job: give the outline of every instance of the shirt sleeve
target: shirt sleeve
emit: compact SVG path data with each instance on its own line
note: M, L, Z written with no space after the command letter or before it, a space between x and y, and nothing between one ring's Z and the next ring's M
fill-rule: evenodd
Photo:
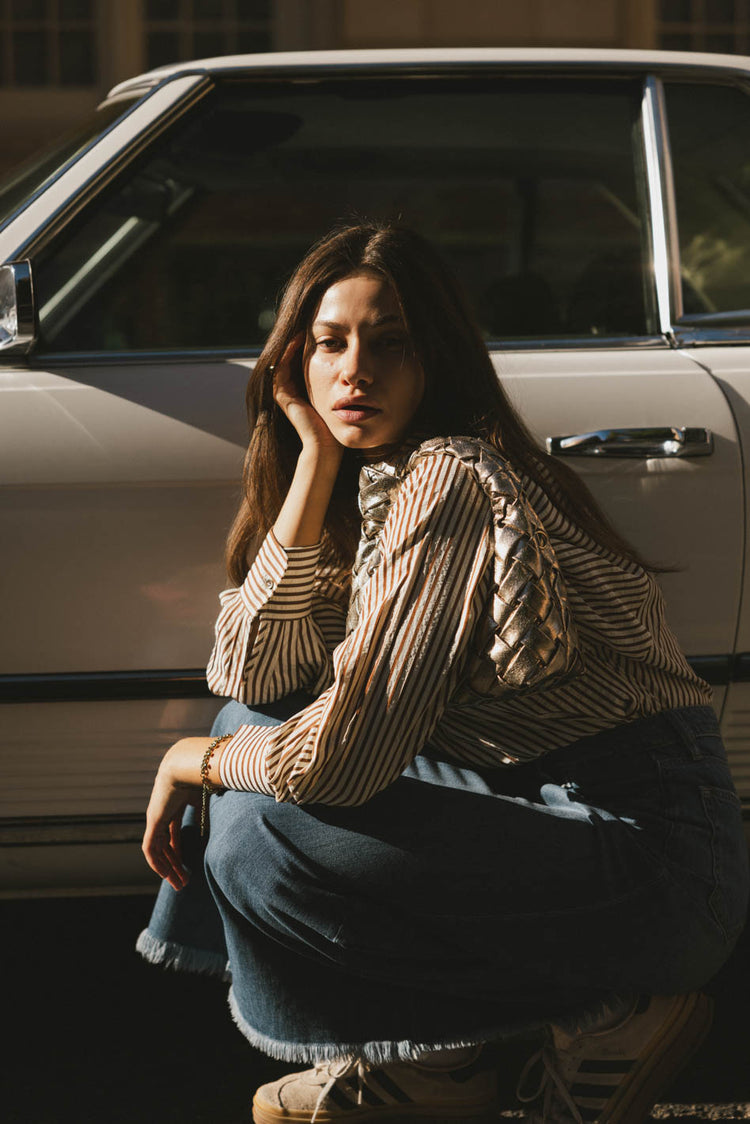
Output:
M226 744L218 766L222 782L228 788L265 792L280 801L352 805L362 804L397 778L429 739L465 669L472 646L472 637L484 609L481 582L491 557L489 503L475 479L456 458L445 455L421 458L399 489L385 523L380 546L381 560L365 588L359 623L333 653L334 681L309 707L277 727L242 726Z
M321 576L319 569L320 544L307 547L283 548L269 531L241 587L220 593L221 609L215 626L215 642L207 670L207 681L212 692L249 704L273 701L295 690L306 689L316 694L329 685L333 677L332 652L345 633L346 592Z

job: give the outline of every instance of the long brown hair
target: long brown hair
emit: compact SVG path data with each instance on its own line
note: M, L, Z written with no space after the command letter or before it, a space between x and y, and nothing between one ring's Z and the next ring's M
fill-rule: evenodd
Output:
M282 295L275 324L249 378L246 399L251 436L243 471L243 498L227 540L226 561L229 578L239 586L248 570L248 550L273 526L291 482L301 444L294 428L272 399L272 371L296 334L307 332L324 293L336 282L363 269L381 275L395 291L415 354L425 372L425 397L413 425L428 436L473 435L490 442L518 471L535 481L566 516L607 550L653 570L612 526L589 490L572 469L542 451L510 403L498 379L474 315L456 278L431 245L413 231L395 224L360 223L334 229L310 249L292 275ZM361 463L356 454L346 452L332 498L324 530L324 554L331 561L350 566L356 547L359 525L356 502L358 468Z

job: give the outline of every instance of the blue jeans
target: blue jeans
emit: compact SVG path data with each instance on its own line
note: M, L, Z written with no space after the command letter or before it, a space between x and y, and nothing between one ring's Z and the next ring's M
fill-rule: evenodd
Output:
M464 768L430 754L420 755L395 784L357 808L279 803L261 794L230 792L211 798L209 841L204 855L191 811L183 827L183 846L193 873L188 887L176 894L165 882L138 948L150 960L203 971L231 972L230 1004L236 1021L251 1042L277 1058L312 1062L353 1050L380 1062L434 1047L499 1038L590 1015L618 996L688 992L705 984L725 962L741 930L747 910L748 864L739 802L730 777L714 712L705 706L677 709L594 735L522 766L493 769ZM231 732L244 723L275 724L307 703L299 694L257 711L230 702L217 717L212 733Z

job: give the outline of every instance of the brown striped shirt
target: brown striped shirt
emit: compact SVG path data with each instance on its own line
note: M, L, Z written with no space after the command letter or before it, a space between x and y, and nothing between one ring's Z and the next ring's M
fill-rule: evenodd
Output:
M524 479L525 497L549 536L561 570L583 667L573 678L521 694L482 697L465 689L479 634L484 635L493 595L492 516L489 500L473 474L457 458L441 452L415 460L393 489L378 540L379 560L360 592L357 610L346 626L349 596L344 575L321 569L319 547L282 548L270 532L241 587L223 592L207 679L213 692L250 704L273 701L299 688L317 696L307 708L277 727L245 725L226 744L218 767L222 783L228 788L263 792L283 801L353 805L362 803L396 779L417 753L428 746L469 766L509 764L528 759L587 735L670 707L710 703L710 688L692 672L665 620L663 600L655 580L639 566L602 548L560 513L538 485Z

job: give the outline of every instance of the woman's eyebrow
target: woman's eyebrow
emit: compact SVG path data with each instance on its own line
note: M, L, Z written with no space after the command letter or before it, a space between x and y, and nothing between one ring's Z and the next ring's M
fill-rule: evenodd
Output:
M368 323L368 326L372 328L378 328L386 324L395 323L400 325L404 322L399 314L388 314L377 317ZM336 330L346 331L348 326L332 320L316 320L311 327L324 327Z

